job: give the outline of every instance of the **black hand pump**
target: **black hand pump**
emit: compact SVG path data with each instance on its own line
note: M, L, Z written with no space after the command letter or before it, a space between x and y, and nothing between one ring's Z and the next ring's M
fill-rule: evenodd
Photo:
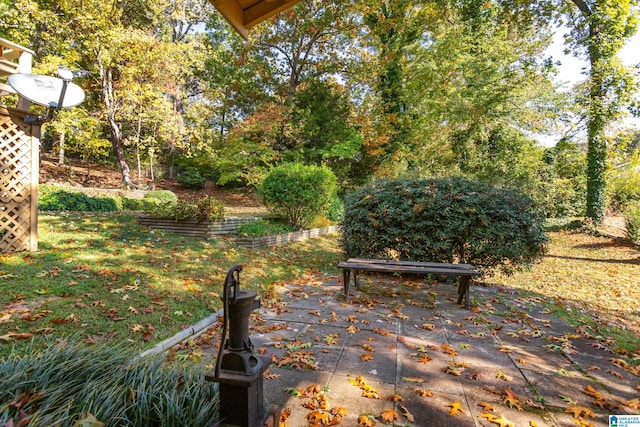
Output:
M270 357L255 355L249 335L249 318L252 311L260 307L256 292L251 290L240 290L240 280L239 275L242 270L242 265L234 265L228 272L225 280L222 297L224 308L222 336L214 373L205 374L205 380L218 382L220 394L219 426L224 427L277 427L279 419L279 411L272 409L267 413L263 400L263 374L271 362Z

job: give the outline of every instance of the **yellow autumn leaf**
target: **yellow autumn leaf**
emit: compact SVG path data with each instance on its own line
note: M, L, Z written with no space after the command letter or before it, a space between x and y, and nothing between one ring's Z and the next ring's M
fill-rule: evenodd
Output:
M464 410L460 407L461 403L458 401L457 401L444 405L450 408L449 413L452 416L456 416L460 413L464 414Z
M399 415L395 410L391 409L387 409L380 414L381 421L386 424L391 424L395 421L397 421L399 417Z
M374 418L370 416L366 415L360 415L358 419L358 423L357 426L362 427L372 427L376 425L376 422Z

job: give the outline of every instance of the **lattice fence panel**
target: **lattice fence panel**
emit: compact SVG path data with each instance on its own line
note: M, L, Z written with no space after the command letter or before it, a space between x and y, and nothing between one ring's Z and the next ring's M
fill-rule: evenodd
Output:
M38 127L24 122L24 112L0 108L0 252L14 252L28 250L37 250L37 198L38 176Z

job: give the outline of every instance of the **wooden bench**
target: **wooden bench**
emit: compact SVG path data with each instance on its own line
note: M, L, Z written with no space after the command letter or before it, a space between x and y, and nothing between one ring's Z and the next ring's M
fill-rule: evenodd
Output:
M349 287L350 277L352 274L355 287L358 289L357 275L359 271L364 271L384 273L391 273L428 274L460 277L460 283L458 289L458 305L462 302L463 297L465 297L465 307L469 310L469 288L472 277L481 275L481 272L477 271L473 265L467 264L457 264L426 262L396 261L389 260L367 259L351 258L344 262L339 262L337 267L343 271L343 283L345 296L349 296Z

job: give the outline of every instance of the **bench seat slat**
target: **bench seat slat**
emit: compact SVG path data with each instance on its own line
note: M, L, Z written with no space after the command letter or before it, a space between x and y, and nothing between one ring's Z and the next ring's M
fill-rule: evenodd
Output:
M461 269L457 269L448 267L432 266L405 266L376 264L368 264L347 262L345 263L339 263L337 268L383 272L394 273L406 273L429 274L452 275L473 276L481 274L475 270Z
M350 263L355 263L383 265L413 266L427 267L444 268L469 269L471 270L475 268L473 265L467 264L452 264L448 263L428 262L403 261L387 260L366 259L354 258L350 258L345 262Z
M358 271L366 271L386 273L432 274L437 275L456 276L460 276L460 284L458 288L458 303L461 303L463 297L465 297L465 307L469 310L469 290L471 277L483 274L476 270L474 266L469 264L460 264L425 262L401 261L369 259L351 258L344 262L338 262L337 267L343 270L345 295L348 296L349 282L349 276L353 275L354 283L358 289L357 278Z

